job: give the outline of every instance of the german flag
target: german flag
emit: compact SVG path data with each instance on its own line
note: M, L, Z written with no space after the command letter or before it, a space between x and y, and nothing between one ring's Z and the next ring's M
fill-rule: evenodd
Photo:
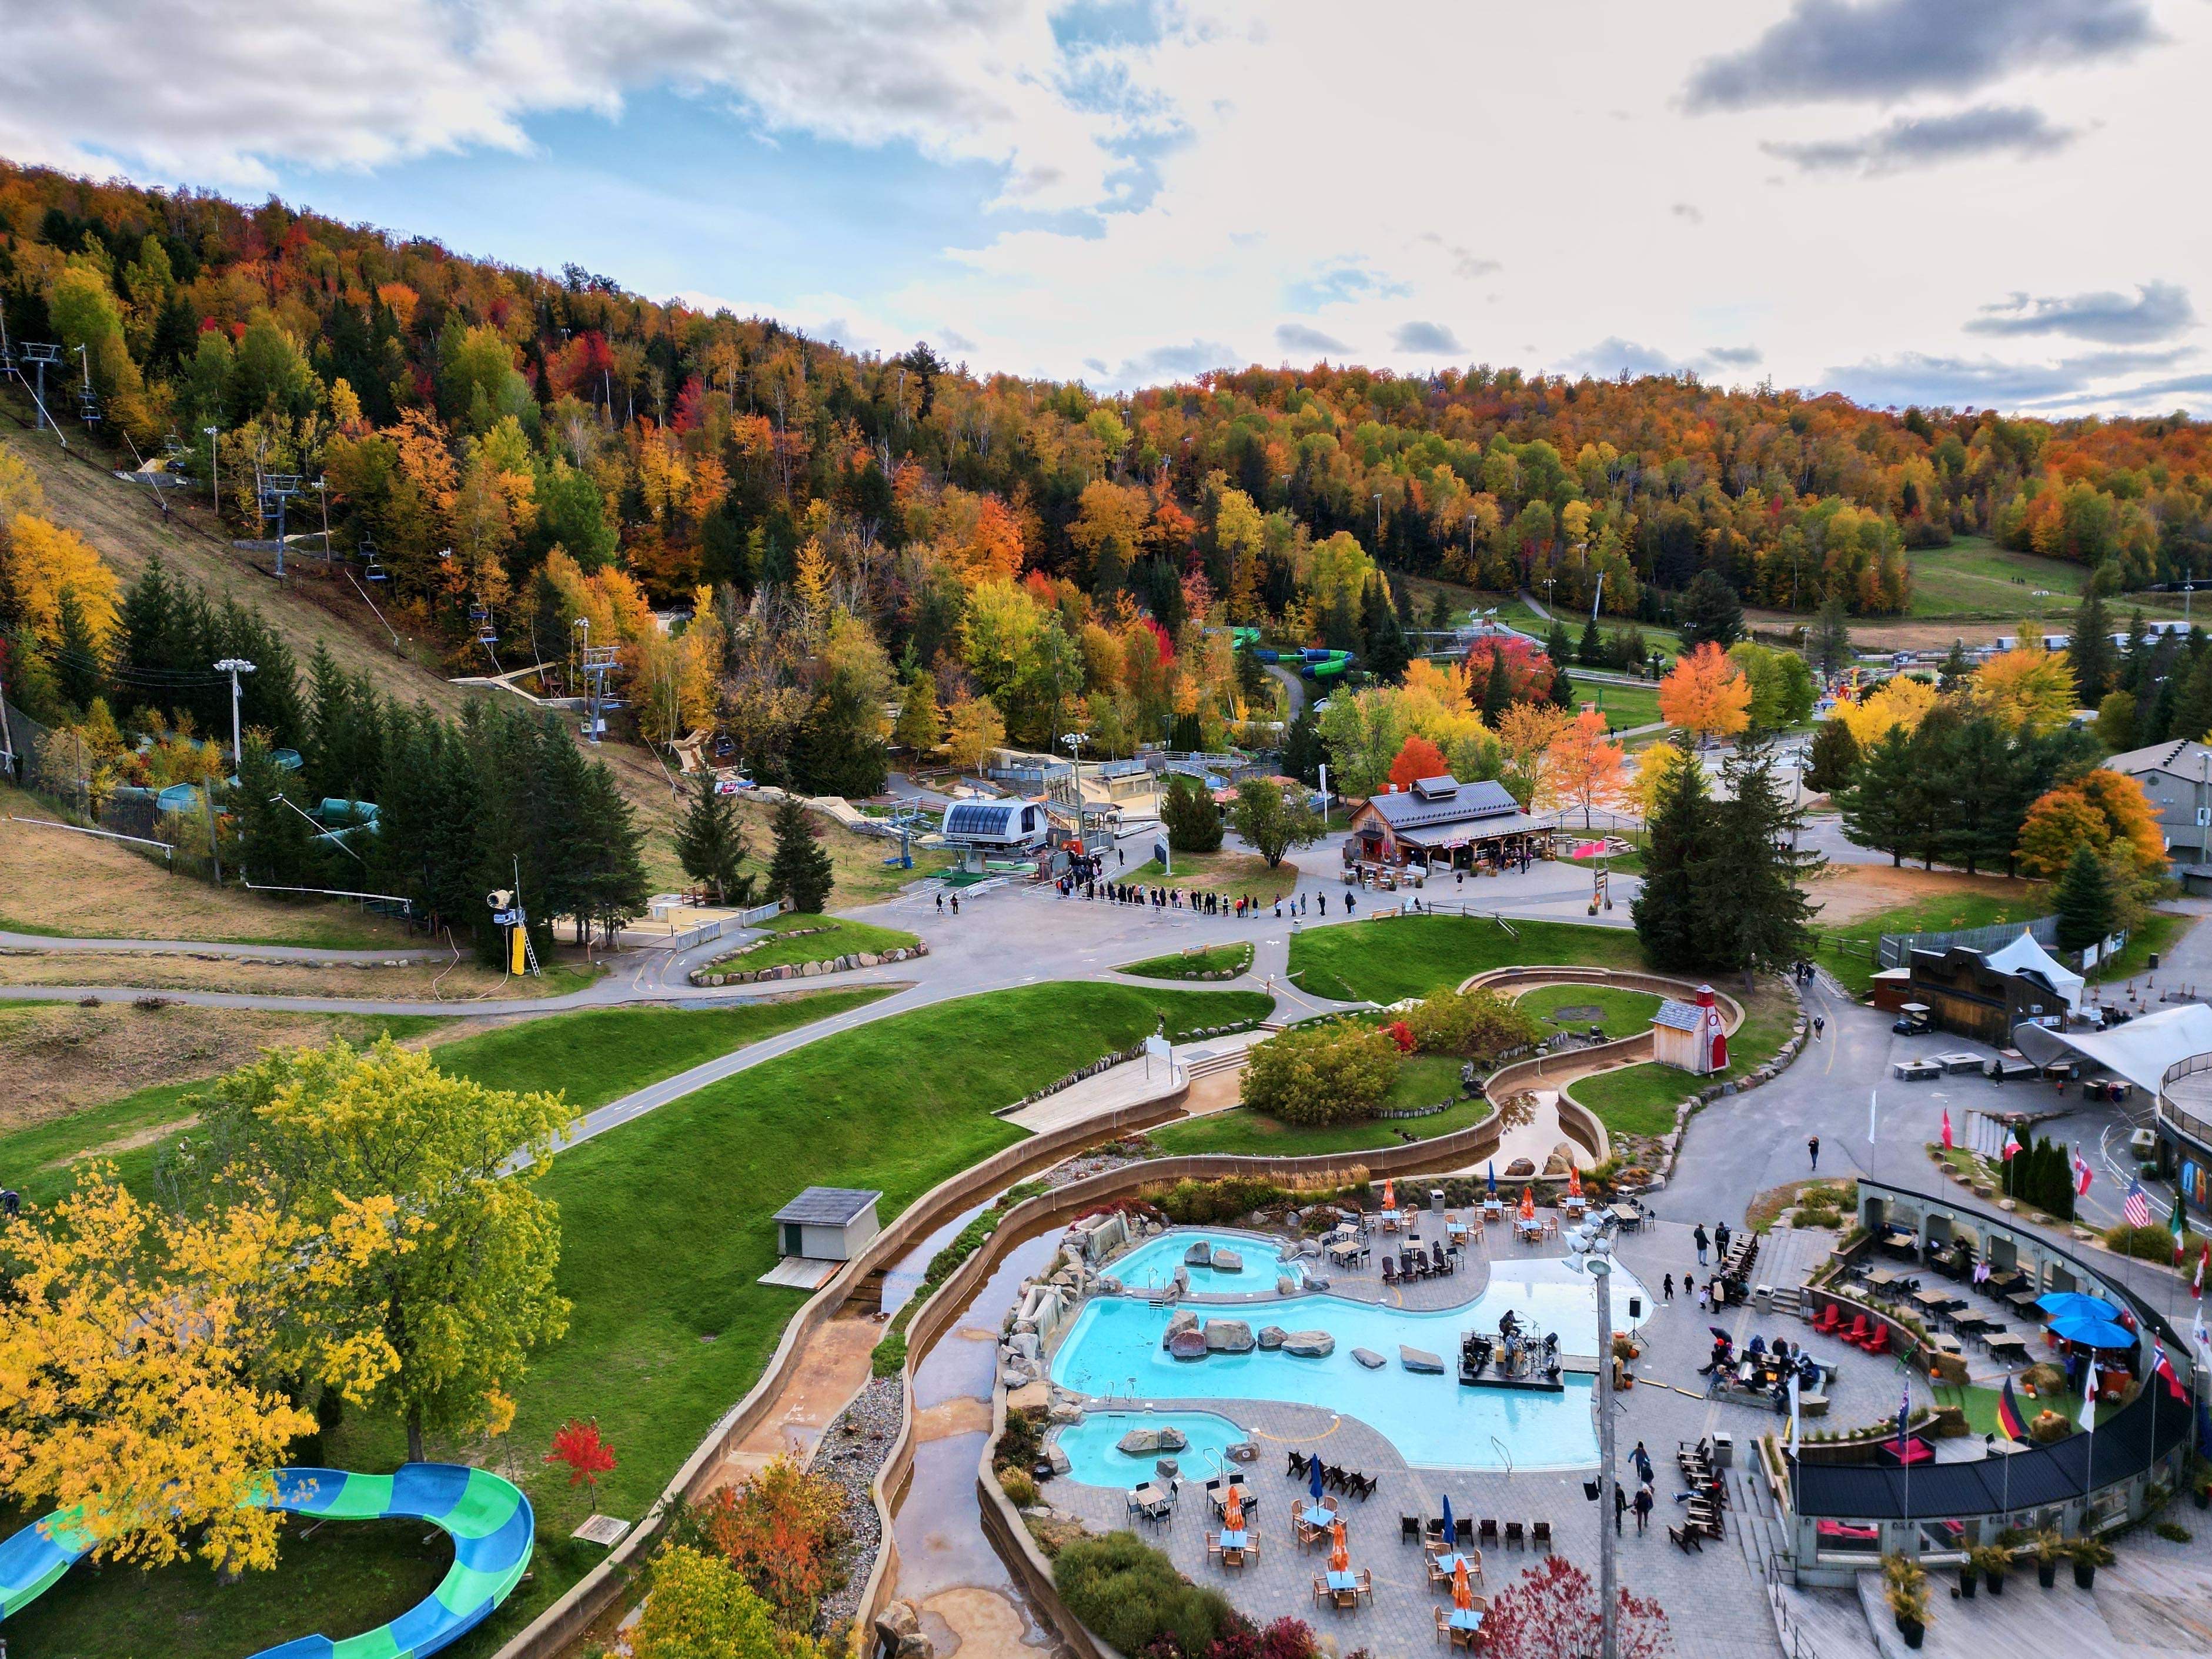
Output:
M2027 1425L2017 1404L2011 1382L2008 1376L2003 1384L1996 1408L1996 1421L1999 1432L2008 1441L2019 1442L2027 1439Z

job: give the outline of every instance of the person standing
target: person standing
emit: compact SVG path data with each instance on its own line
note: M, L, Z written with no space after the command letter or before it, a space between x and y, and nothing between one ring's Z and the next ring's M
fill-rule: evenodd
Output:
M1613 1490L1616 1536L1621 1535L1623 1531L1623 1516L1628 1506L1628 1499L1622 1483L1616 1479Z
M1665 1303L1671 1304L1674 1296L1674 1278L1670 1272L1664 1276L1662 1282L1662 1297Z
M1639 1487L1632 1504L1637 1519L1639 1535L1644 1534L1655 1502L1653 1486L1648 1479Z
M1817 1172L1820 1146L1820 1137L1816 1133L1808 1138L1808 1144L1811 1166L1814 1172Z
M1693 1232L1693 1240L1697 1251L1698 1263L1701 1267L1707 1264L1711 1240L1704 1224L1697 1224Z
M940 891L936 896L936 911L939 915L944 915L945 908L944 894Z

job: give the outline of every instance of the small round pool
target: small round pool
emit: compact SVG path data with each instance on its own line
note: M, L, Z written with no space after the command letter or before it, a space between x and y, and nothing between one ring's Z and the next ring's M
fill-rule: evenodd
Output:
M1218 1414L1201 1412L1155 1412L1093 1411L1081 1422L1061 1428L1057 1443L1071 1461L1068 1478L1083 1484L1120 1488L1132 1487L1152 1477L1157 1462L1163 1457L1175 1457L1185 1480L1206 1478L1227 1467L1226 1448L1247 1437L1235 1423ZM1170 1426L1182 1431L1188 1444L1182 1451L1127 1454L1117 1449L1121 1440L1132 1428L1158 1429Z
M1133 1291L1169 1286L1192 1247L1200 1243L1235 1252L1243 1261L1242 1270L1231 1272L1205 1266L1188 1265L1189 1291L1198 1295L1275 1295L1277 1276L1285 1274L1303 1281L1304 1273L1300 1264L1284 1256L1276 1242L1254 1236L1194 1229L1172 1229L1143 1243L1104 1269Z

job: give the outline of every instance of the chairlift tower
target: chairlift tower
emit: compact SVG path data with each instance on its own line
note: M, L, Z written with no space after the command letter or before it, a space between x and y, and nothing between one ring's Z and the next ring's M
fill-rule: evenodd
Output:
M96 427L101 417L97 397L89 377L88 349L85 344L79 344L76 349L80 357L82 376L78 400L80 417L88 429Z
M602 709L609 704L605 691L606 677L617 665L619 647L613 646L592 647L589 641L589 618L579 617L574 625L580 632L580 673L587 685L586 737L595 745L600 741L603 726Z
M258 491L259 504L264 520L273 508L277 522L276 575L280 580L283 577L286 526L286 504L290 498L303 492L307 486L302 476L265 474L259 478Z
M64 362L63 349L58 343L26 342L21 348L22 359L35 370L33 432L51 427L60 436L60 428L48 413L44 394L46 369L50 365L59 365Z

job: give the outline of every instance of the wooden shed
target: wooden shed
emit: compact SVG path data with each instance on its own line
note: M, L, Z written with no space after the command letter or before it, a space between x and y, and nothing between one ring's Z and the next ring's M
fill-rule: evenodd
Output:
M1729 1064L1725 1025L1711 986L1701 986L1693 1004L1669 999L1652 1016L1655 1060L1698 1075L1711 1075L1725 1070Z

